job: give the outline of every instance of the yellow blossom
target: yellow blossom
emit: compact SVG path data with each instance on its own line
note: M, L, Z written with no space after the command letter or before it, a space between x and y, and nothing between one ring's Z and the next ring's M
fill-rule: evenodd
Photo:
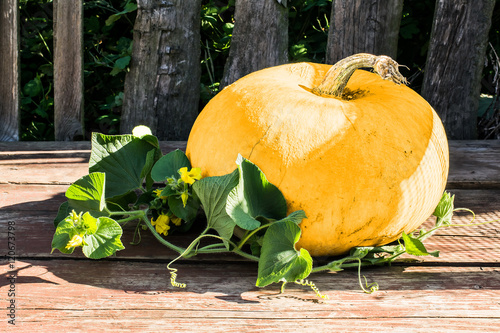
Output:
M186 191L181 194L181 198L183 203L183 207L185 207L186 206L189 195L187 191Z
M184 167L178 170L181 176L182 181L185 183L192 185L195 181L195 180L199 180L202 178L201 173L201 168L192 168L189 172L187 168L188 167Z
M151 218L151 223L154 227L155 225L155 230L160 234L167 236L168 232L170 228L169 223L170 218L166 215L161 214L156 220L153 220L153 218Z
M68 243L65 248L69 250L69 249L77 247L83 244L83 240L82 236L78 235L74 235Z
M174 216L172 216L171 219L172 223L177 226L180 226L181 224L182 219L178 217Z
M158 197L162 200L166 199L168 197L164 196L161 196L162 189L158 189L153 191L156 195Z

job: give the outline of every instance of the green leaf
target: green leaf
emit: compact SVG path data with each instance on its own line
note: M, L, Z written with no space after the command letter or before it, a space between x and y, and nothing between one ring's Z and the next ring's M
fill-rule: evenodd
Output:
M119 19L120 19L122 15L129 13L136 10L137 8L137 4L131 3L127 3L123 11L119 12L108 17L108 18L105 23L106 23L107 26L111 25Z
M261 224L257 219L259 216L269 220L279 220L286 217L287 205L284 197L277 187L270 183L260 169L248 160L239 155L237 160L239 175L239 183L230 193L227 199L226 212L233 219L237 225L243 229L250 230L256 229Z
M115 67L119 69L124 69L129 65L131 58L130 56L125 56L116 60L114 66Z
M114 254L116 251L124 249L124 247L120 239L122 235L123 231L119 224L114 220L108 217L100 217L91 221L86 221L90 223L94 222L95 226L93 232L89 232L83 237L84 243L82 250L85 256L92 259L99 259L107 257Z
M38 96L43 90L42 84L39 76L32 80L25 84L24 89L24 94L29 96L32 97Z
M133 191L131 191L124 194L115 197L109 198L106 199L106 204L109 210L114 211L121 211L125 210L126 211L130 209L129 205L132 204L136 203L137 199L137 194Z
M181 198L175 195L173 195L168 197L168 204L170 209L174 215L180 218L185 221L190 221L194 220L197 214L200 205L197 200L193 198L189 198L187 202L185 208L181 199Z
M178 149L165 155L158 160L153 167L151 173L153 180L157 182L162 182L171 177L179 178L178 170L184 167L191 168L191 164L183 151Z
M302 248L299 252L295 248L295 244L300 237L301 232L299 227L294 223L290 221L276 222L270 225L264 236L258 268L258 276L256 286L263 287L272 283L281 281L290 282L306 278L310 273L312 269L312 259L308 251Z
M146 183L146 189L147 191L151 190L152 186L154 185L154 181L151 176L151 172L152 168L157 160L161 157L156 154L157 150L149 150L146 156L146 162L144 167L141 173L141 178L145 179Z
M357 258L361 259L367 256L373 249L373 247L356 247L352 249L351 250L349 256L349 257L353 258Z
M92 140L92 151L89 164L89 172L102 172L106 173L106 193L107 197L114 197L142 187L144 175L148 173L147 169L150 167L151 162L146 161L152 157L150 151L154 151L153 158L159 157L158 153L159 149L144 139L130 135L105 135L97 133L93 133Z
M58 249L61 253L70 254L74 252L74 248L66 249L68 243L74 235L78 234L77 230L73 223L70 219L64 219L58 223L56 230L54 234L51 246L53 250Z
M114 76L121 72L129 65L131 58L130 56L127 56L120 58L115 61L114 66L111 72L110 71L110 75Z
M69 206L77 211L77 213L91 211L97 216L106 215L108 214L104 211L106 207L105 198L105 184L106 174L99 172L94 172L80 178L71 185L66 192L66 196L68 199Z
M294 223L298 225L299 224L301 223L303 219L308 218L303 210L300 210L298 211L293 212L281 220L279 221L289 221Z
M437 217L436 225L438 226L442 224L450 224L453 215L454 205L454 194L452 197L448 192L444 192L442 197L433 214Z
M403 232L402 236L406 250L407 253L411 255L420 256L425 256L430 255L436 257L440 256L439 255L439 251L428 252L425 247L423 243L419 240L406 234L407 233Z
M54 219L54 225L57 229L58 224L66 218L71 211L71 209L68 202L67 201L63 203L59 207L57 215Z
M171 187L170 186L166 186L162 191L160 194L160 197L168 197L172 195L176 195L177 193L177 191Z
M232 237L236 224L231 217L227 214L226 209L227 197L230 192L238 183L239 172L235 169L232 173L223 176L207 177L195 182L193 185L193 190L199 198L207 218L208 227L214 229L223 239L229 239ZM223 241L227 248L229 248L227 241Z

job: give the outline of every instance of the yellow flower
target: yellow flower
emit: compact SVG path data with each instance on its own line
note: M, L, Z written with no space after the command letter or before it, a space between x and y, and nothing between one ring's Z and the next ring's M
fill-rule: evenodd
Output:
M153 218L151 218L151 223L154 227L155 225L155 230L160 234L162 234L166 236L168 235L168 230L170 229L169 222L170 218L166 215L161 214L156 220L153 220Z
M166 199L168 197L164 196L161 196L162 189L158 189L153 191L156 195L158 197L162 200Z
M178 217L174 216L172 216L171 219L172 223L177 226L180 226L181 224L182 219Z
M189 172L187 168L188 167L184 167L178 170L181 176L182 181L185 183L192 185L195 181L195 180L199 180L202 178L201 173L201 168L192 168Z
M69 250L69 249L77 247L83 244L83 240L82 236L78 235L74 235L68 243L65 248Z
M189 195L187 191L186 191L181 194L181 198L183 203L183 207L185 207L186 206Z

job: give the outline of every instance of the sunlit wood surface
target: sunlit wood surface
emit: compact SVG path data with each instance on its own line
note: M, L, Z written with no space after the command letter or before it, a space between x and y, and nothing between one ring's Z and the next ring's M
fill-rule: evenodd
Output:
M143 233L141 245L131 246L133 226L127 227L123 239L126 249L109 259L96 261L84 258L81 254L64 255L56 251L51 254L51 241L54 230L53 219L69 185L87 172L90 147L89 142L17 142L0 144L0 238L2 261L0 267L0 331L87 332L162 332L306 332L382 331L395 332L500 332L500 221L477 227L442 229L426 243L428 250L441 250L440 258L424 257L395 264L391 267L365 268L361 271L369 283L378 282L380 290L372 294L364 294L358 283L357 270L314 274L309 277L329 300L320 299L307 287L289 284L285 292L280 295L280 286L275 284L264 288L255 287L257 264L233 255L202 255L176 263L178 281L188 284L185 289L172 288L166 266L177 254L162 246L147 232ZM476 213L476 222L500 219L500 141L451 141L450 146L451 161L448 190L456 195L455 206L470 208ZM15 226L15 269L10 268L7 244L9 223ZM15 273L15 328L8 323L11 284L8 277ZM162 152L185 147L185 142L162 142ZM176 236L174 243L186 246L195 236L195 230L188 235ZM471 218L471 214L456 216L456 223L467 223Z

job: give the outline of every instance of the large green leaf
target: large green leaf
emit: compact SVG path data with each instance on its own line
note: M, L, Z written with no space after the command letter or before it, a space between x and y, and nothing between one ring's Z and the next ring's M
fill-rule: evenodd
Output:
M96 219L90 216L94 221L88 221L89 224L94 222L95 226L93 232L89 232L83 237L84 243L82 250L85 256L92 259L99 259L107 257L114 254L116 251L124 249L121 239L123 231L119 224L113 219L106 217L100 217Z
M238 183L239 174L236 169L233 173L222 176L208 177L195 182L193 185L193 191L196 193L200 200L207 218L208 227L214 229L223 239L229 239L232 237L236 224L226 211L226 205L227 197L230 192ZM227 248L228 246L227 241L224 241Z
M227 200L226 210L228 215L234 220L237 225L243 229L252 230L260 226L260 222L256 219L262 217L268 220L280 220L286 216L287 206L286 201L284 197L277 187L269 182L262 171L254 164L240 155L237 160L239 175L239 183L230 193Z
M184 152L178 149L165 155L159 159L153 167L151 173L153 180L157 182L162 182L171 177L179 177L178 170L181 168L186 167L189 169L192 167L189 161Z
M187 222L193 221L196 217L198 210L200 206L199 201L194 198L189 198L185 206L184 206L181 198L175 195L173 195L168 197L168 204L170 209L174 215L178 217Z
M94 133L92 137L92 150L89 165L89 172L102 172L106 173L106 193L107 197L114 197L142 187L145 174L147 174L152 164L151 158L155 158L159 157L159 148L154 146L153 142L131 135L106 135ZM153 149L154 153L150 153Z
M94 172L82 177L73 183L66 192L66 196L70 207L79 213L88 211L93 213L96 216L106 215L105 210L106 206L105 199L105 186L106 174L99 172Z
M264 236L258 268L258 276L256 284L259 287L263 287L272 283L283 281L290 282L306 278L310 273L312 269L312 258L307 250L302 248L298 252L295 248L295 244L299 240L301 232L299 227L293 222L289 220L276 222L270 225Z

